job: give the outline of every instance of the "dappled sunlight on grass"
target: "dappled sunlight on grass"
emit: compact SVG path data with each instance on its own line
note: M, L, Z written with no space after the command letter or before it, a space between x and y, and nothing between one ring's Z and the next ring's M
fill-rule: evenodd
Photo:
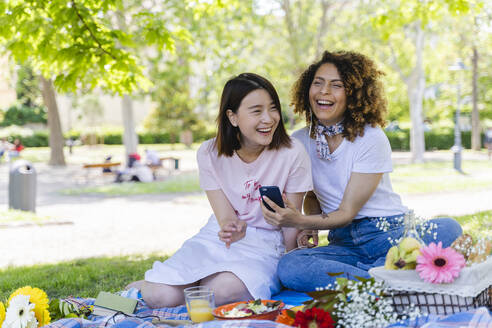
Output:
M448 191L469 190L478 190L492 187L492 163L484 161L468 161L463 164L464 175L454 170L451 163L447 162L431 162L420 164L399 165L395 167L394 172L390 175L394 190L398 193L408 194L415 193L424 193Z
M472 235L476 236L492 238L492 211L483 211L485 212L474 213L476 214L467 215L456 218L463 228L464 231Z
M73 153L69 154L68 146L64 148L65 159L68 164L101 163L108 156L112 156L112 161L116 162L120 161L124 161L125 150L123 145L94 145L92 146L85 145L73 147ZM144 160L144 150L146 149L155 150L156 152L168 155L174 155L185 152L193 152L197 150L200 145L197 143L193 144L190 149L183 144L178 143L176 144L149 144L139 145L139 152ZM21 158L28 160L35 163L40 162L48 163L50 156L50 147L29 147L21 152Z
M492 238L492 211L485 211L473 214L456 217L454 217L460 224L462 227L464 232L469 234L475 237L481 237ZM329 231L319 231L319 246L324 246L328 245L327 236Z
M67 297L72 295L80 297L96 297L99 291L115 292L123 289L130 282L143 279L145 271L152 267L153 261L164 261L168 257L163 254L150 254L145 256L141 255L114 257L106 257L82 259L54 264L38 265L27 267L11 267L0 271L1 279L0 300L7 298L15 289L27 285L43 289L48 294L50 298Z
M391 174L391 179L395 192L402 194L409 194L490 189L492 185L492 161L471 159L463 161L464 174L459 173L454 170L452 161L444 161L440 160L432 161L421 164L406 164L394 165L394 170ZM62 193L68 195L92 194L119 196L152 193L190 192L199 191L197 178L186 178L182 181L175 180L173 176L165 181L160 181L148 184L137 184L131 183L118 185L114 184L99 186L77 186L71 189L62 190ZM125 151L123 145L96 145L94 146L78 146L73 148L73 154L68 154L68 148L65 148L66 161L68 165L81 165L85 163L102 163L107 156L112 155L112 162L124 162L124 155ZM182 144L156 144L152 145L139 145L139 151L143 156L145 148L157 151L162 156L170 156L180 158L180 171L196 171L196 151L200 144L194 144L189 148ZM49 148L45 147L38 148L28 148L23 151L21 157L35 163L40 162L47 162L49 158Z
M111 257L104 257L81 259L53 264L17 267L10 267L0 270L0 300L4 299L9 296L11 292L20 287L27 285L40 288L47 292L50 298L66 297L72 295L82 297L94 297L102 290L112 292L120 291L130 282L143 279L145 271L152 267L153 261L164 261L170 254L152 253L147 254ZM455 217L463 227L465 231L475 236L492 237L492 210L469 215ZM326 231L321 233L320 240L320 245L326 245Z
M201 191L199 184L197 173L188 173L175 176L171 176L163 181L155 181L147 183L132 182L118 183L113 183L100 186L95 186L67 189L61 190L60 193L67 195L96 194L102 194L110 196L121 196L130 195L151 194L168 193L191 192Z
M0 210L0 224L10 222L28 222L39 223L46 222L52 220L50 217L37 215L36 213L25 211L9 209L10 210Z

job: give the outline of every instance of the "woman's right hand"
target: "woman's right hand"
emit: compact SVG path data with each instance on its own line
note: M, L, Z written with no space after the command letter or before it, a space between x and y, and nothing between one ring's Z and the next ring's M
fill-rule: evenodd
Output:
M246 222L241 220L232 221L225 224L218 233L219 239L225 243L228 249L232 243L240 240L245 237L247 225Z
M261 203L261 208L266 222L274 226L279 227L296 227L294 228L303 229L300 225L302 218L302 214L290 200L289 200L284 193L282 196L285 208L280 207L272 201L267 197L263 195L263 200L276 212L273 212L266 208L262 201Z

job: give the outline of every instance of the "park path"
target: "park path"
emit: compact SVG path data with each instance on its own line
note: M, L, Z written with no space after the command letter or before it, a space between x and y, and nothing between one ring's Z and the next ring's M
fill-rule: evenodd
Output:
M153 253L158 252L164 254L173 252L188 238L194 234L204 225L211 213L211 209L203 192L182 194L158 195L140 195L119 197L85 196L62 196L56 190L75 187L80 184L81 177L80 165L70 165L64 168L51 168L43 164L35 164L38 174L37 213L56 218L59 224L39 226L25 226L0 228L0 268L41 263L52 263L79 258ZM492 187L487 190L468 192L451 192L401 196L404 204L415 210L417 214L426 217L438 215L461 215L492 209ZM0 209L6 209L8 205L8 165L3 163L0 167ZM393 158L395 163L404 163L409 160L408 153L394 153ZM447 155L430 153L425 156L433 160L448 160ZM186 170L196 169L193 163L184 163Z

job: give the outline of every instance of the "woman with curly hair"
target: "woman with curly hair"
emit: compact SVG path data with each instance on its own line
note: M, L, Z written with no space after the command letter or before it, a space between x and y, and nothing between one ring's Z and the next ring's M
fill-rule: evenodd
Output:
M270 211L262 204L263 214L267 222L275 226L290 227L306 230L329 230L329 246L297 250L287 254L279 261L278 274L283 284L289 288L301 291L311 291L334 283L335 278L326 273L344 273L345 277L351 278L355 276L368 277L367 269L383 264L386 253L391 246L389 239L398 239L403 233L402 217L408 210L402 203L400 197L392 189L388 173L392 171L391 148L388 140L382 129L387 108L382 85L380 79L383 74L370 59L361 54L353 52L326 52L319 61L309 66L300 76L293 89L294 112L305 115L307 126L292 135L304 144L312 163L313 191L307 194L304 201L304 215L284 197L285 208L278 207L265 196L264 200L276 211ZM461 233L461 226L451 218L434 219L436 233L423 238L426 243L433 241L436 234L444 245L449 246ZM379 227L384 220L387 227L384 231Z

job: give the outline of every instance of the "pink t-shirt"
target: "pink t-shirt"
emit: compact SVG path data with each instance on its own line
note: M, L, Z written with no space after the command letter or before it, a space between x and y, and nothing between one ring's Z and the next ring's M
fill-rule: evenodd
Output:
M261 211L259 186L278 186L281 192L290 193L312 191L312 178L310 161L303 145L297 140L292 138L292 148L284 147L278 150L271 150L265 149L253 163L244 163L236 153L231 157L217 155L217 150L213 147L214 139L207 140L202 144L197 153L197 159L199 170L200 187L204 190L222 190L237 214L238 218L247 222L248 226L273 230L279 230L266 222Z

